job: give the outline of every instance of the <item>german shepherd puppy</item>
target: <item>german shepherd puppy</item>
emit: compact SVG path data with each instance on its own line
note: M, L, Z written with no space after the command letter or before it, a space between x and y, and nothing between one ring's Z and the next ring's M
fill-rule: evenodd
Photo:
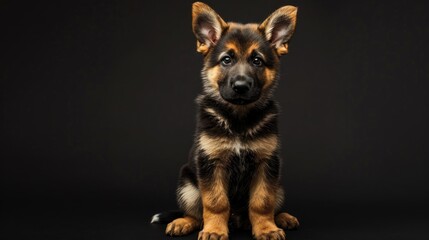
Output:
M192 27L197 40L197 51L204 55L204 66L202 70L203 92L196 100L198 107L198 119L194 145L191 151L189 162L182 167L177 193L178 204L182 212L180 214L162 213L154 216L152 222L164 222L170 217L171 222L167 225L166 234L173 236L186 235L202 227L198 240L228 239L228 225L239 227L250 226L255 239L285 239L284 229L296 228L299 224L297 218L285 212L280 212L284 193L280 183L280 173L279 140L277 124L278 106L272 99L272 93L278 79L279 57L288 52L288 45L295 28L297 8L292 6L285 6L277 10L260 24L243 24L232 22L225 22L214 10L204 3L197 2L192 5ZM173 221L172 216L178 217Z

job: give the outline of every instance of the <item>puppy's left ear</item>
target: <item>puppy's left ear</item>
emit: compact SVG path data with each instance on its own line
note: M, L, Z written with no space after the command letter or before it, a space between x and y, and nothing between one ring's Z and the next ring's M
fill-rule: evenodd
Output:
M259 30L264 34L266 38L271 44L275 49L279 56L286 54L288 51L288 43L294 32L296 23L297 12L297 8L293 6L288 5L280 8L273 13L259 26Z

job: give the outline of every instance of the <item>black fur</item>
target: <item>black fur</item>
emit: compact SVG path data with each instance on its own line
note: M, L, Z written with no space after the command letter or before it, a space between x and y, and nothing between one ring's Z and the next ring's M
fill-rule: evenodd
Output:
M225 103L223 103L209 96L200 96L197 102L198 106L197 129L197 135L204 132L214 136L218 135L219 136L237 135L247 139L252 138L257 138L272 134L277 134L278 130L277 123L277 117L275 117L265 124L263 130L254 135L250 136L246 134L247 130L251 129L261 122L268 114L278 114L278 105L272 100L268 101L266 104L258 108L249 109L245 116L241 116L233 113L233 110ZM212 108L226 119L228 120L231 132L227 130L222 126L220 126L215 118L204 110L208 108Z
M278 114L278 106L274 101L270 100L261 108L249 109L249 112L244 116L238 116L232 113L227 104L221 102L209 96L200 96L197 101L198 109L197 120L196 143L199 135L203 132L212 136L237 136L247 140L255 139L274 134L278 135L277 117L274 117L269 121L264 124L262 130L253 135L247 135L247 130L260 123L263 118L270 114ZM249 197L249 189L256 166L252 150L239 155L233 154L227 164L224 168L228 177L228 195L231 206L231 213L242 215L247 214L247 209ZM192 149L189 161L181 170L179 188L185 183L189 181L198 189L198 180L211 181L215 165L214 161L210 161L206 155L194 146ZM280 158L275 154L267 163L267 175L274 185L277 184L280 176ZM208 107L215 110L230 122L230 131L219 125L216 119L205 111ZM194 216L200 218L202 216Z
M181 172L179 179L179 189L189 182L198 189L198 181L211 181L215 165L215 161L210 161L203 151L197 147L198 138L202 132L213 137L222 137L226 136L239 138L247 141L260 138L271 135L278 135L277 119L278 109L277 103L270 99L261 99L255 107L246 109L244 114L238 114L234 112L234 106L225 101L220 101L219 98L204 93L197 98L197 122L195 143L191 150L188 163L183 166ZM226 170L227 182L229 187L228 192L231 208L231 213L242 215L247 214L247 209L249 198L249 189L256 166L254 159L254 153L250 150L240 154L232 154L224 169ZM220 41L218 45L207 59L209 66L218 64L216 55L218 49L222 49L222 44L233 38L245 46L251 44L253 40L259 42L261 46L266 46L261 49L267 57L265 62L267 67L275 67L276 63L274 61L275 57L272 50L262 37L255 37L259 34L252 32L248 31L233 31ZM268 162L266 170L270 180L275 185L277 184L280 176L280 160L278 156L274 156ZM228 129L221 125L215 117L205 110L209 108L212 109L223 118L227 120L229 125ZM264 123L260 130L250 135L248 131L261 123L261 121L269 114L275 115ZM201 219L202 215L196 216L184 209L184 213L192 216ZM178 196L179 206L183 206L180 199ZM263 85L264 79L259 79Z
M254 43L258 43L262 52L266 54L265 63L266 67L273 68L277 63L277 57L273 51L270 45L263 36L261 32L256 32L250 29L231 29L226 35L220 39L218 43L213 49L206 63L209 67L213 67L219 63L218 56L222 51L226 50L225 43L233 41L235 42L244 49L245 49Z
M283 191L280 185L280 171L281 163L278 146L278 105L271 97L277 81L279 65L279 56L287 51L287 45L278 45L274 47L273 43L262 25L250 24L224 23L216 13L203 3L195 3L193 11L193 30L198 40L197 49L204 54L204 67L202 72L203 84L203 92L197 99L197 122L194 143L190 153L189 160L181 169L177 193L178 204L187 220L181 219L172 222L167 228L167 235L182 235L183 224L177 229L175 224L186 221L203 223L202 190L205 195L204 209L210 212L207 204L216 204L221 197L224 207L227 198L227 207L220 208L229 210L230 220L239 219L248 220L250 203L257 207L262 204L254 202L261 201L263 206L278 211L283 199ZM283 8L281 12L275 12L274 17L284 16L274 20L275 26L268 26L274 38L285 33L285 27L295 22L287 18L287 9ZM237 88L236 82L248 84L245 90ZM260 195L256 193L255 186L265 188ZM215 195L210 195L214 186L220 189ZM251 216L253 222L258 222L255 218ZM253 190L253 203L250 198ZM278 52L279 47L285 48Z

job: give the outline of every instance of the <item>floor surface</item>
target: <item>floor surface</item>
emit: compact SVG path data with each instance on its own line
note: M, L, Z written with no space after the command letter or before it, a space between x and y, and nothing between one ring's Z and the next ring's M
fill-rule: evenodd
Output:
M86 209L82 208L65 211L62 208L36 211L22 210L16 209L5 211L1 218L1 226L0 239L53 239L57 240L80 239L101 239L105 240L122 239L154 239L173 239L164 235L165 224L149 224L152 213L146 210L129 208L125 210L117 209L99 208L95 210L91 208ZM327 239L332 240L393 239L429 239L429 221L427 215L422 211L417 210L408 212L402 211L378 211L373 208L369 211L358 208L326 208L316 211L314 207L306 210L298 209L301 226L299 230L287 232L287 239L292 240L316 239L320 240ZM252 239L249 231L236 230L231 232L230 239ZM197 232L187 236L174 239L197 239Z

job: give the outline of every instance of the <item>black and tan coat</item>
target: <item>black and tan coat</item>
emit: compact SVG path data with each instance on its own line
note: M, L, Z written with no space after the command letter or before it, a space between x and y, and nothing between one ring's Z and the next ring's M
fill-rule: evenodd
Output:
M280 184L280 167L278 126L278 105L271 99L278 77L279 57L288 52L288 44L295 28L297 8L290 6L285 6L276 11L260 24L242 24L224 21L215 11L205 4L198 2L193 4L192 23L194 33L197 39L197 51L204 55L204 66L202 71L203 91L196 101L198 106L196 134L189 161L182 169L177 194L179 207L183 211L183 215L169 223L166 230L167 235L178 236L188 234L200 228L199 239L228 239L228 225L239 227L250 226L255 239L285 239L284 229L296 228L299 224L296 218L285 212L281 213L284 192ZM154 221L159 219L161 215L156 215Z

